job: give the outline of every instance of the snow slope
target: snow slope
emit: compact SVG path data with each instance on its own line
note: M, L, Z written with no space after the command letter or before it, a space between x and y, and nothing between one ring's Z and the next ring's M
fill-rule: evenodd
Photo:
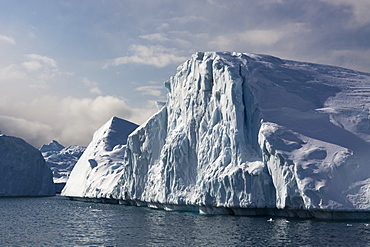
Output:
M62 192L62 195L77 197L104 198L109 197L118 180L121 171L126 141L129 134L139 126L135 124L116 117L112 117L108 122L103 125L100 129L95 132L93 139L86 149L78 161L71 173L70 178L67 182Z
M111 188L104 188L106 195L124 201L143 203L154 207L175 208L179 206L194 206L202 213L243 213L241 209L258 209L307 210L311 212L342 211L370 211L370 186L369 151L370 131L370 78L369 74L337 67L284 60L272 56L251 54L200 52L179 67L175 76L165 83L168 90L167 103L151 118L129 136L120 179Z
M54 186L51 170L45 163L45 161L39 150L33 147L20 138L0 134L0 196L50 196L55 195Z
M52 170L54 183L65 183L68 179L70 173L80 157L86 149L84 146L72 145L68 147L65 147L57 142L54 140L48 144L43 145L40 149L41 152L44 157L46 162Z

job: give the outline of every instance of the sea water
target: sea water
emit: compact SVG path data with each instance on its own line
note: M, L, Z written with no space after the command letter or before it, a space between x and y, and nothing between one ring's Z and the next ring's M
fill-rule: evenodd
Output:
M370 245L370 222L363 221L328 221L262 217L218 216L207 216L189 213L171 212L140 207L72 201L60 196L54 197L18 198L0 198L0 246L363 246Z

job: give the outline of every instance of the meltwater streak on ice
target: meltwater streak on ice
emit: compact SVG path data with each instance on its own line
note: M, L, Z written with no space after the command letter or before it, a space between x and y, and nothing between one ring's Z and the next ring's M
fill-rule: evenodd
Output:
M187 213L167 212L139 207L125 207L120 205L89 203L66 200L60 196L41 198L0 198L0 246L7 246L349 246L367 246L370 240L370 229L369 222L300 220L295 219L275 218L270 222L268 217L249 217L217 216L207 217L200 215Z
M123 203L146 205L153 207L171 209L191 208L202 213L226 213L245 214L276 213L278 212L258 209L271 208L283 209L283 215L326 218L337 217L328 211L370 211L370 168L368 170L370 131L369 108L370 74L330 66L283 60L272 56L235 53L218 53L208 52L194 54L192 58L179 67L175 76L165 83L168 93L167 103L163 108L129 136L120 174L121 178L111 187L93 187L108 193L102 194L74 193L75 187L71 187L66 196L115 198ZM344 214L339 217L369 217L370 214ZM71 175L72 182L80 179Z

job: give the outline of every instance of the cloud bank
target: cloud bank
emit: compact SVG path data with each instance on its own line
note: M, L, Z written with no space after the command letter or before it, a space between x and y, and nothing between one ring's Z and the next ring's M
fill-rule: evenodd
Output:
M2 101L0 105L0 111L6 114L0 114L0 131L4 134L17 136L21 136L36 147L38 147L55 139L66 145L77 144L82 145L86 145L91 141L92 135L98 128L113 116L115 116L130 120L134 122L143 122L151 115L155 108L140 109L129 107L123 100L113 96L98 96L94 98L72 98L74 97L61 98L50 96L45 96L41 98L35 99L31 102L18 102L15 104L10 101L6 102Z
M86 145L91 141L92 135L98 128L113 116L120 117L136 123L141 123L145 121L156 111L155 105L152 101L141 108L128 105L123 97L108 95L101 90L98 82L91 80L86 77L80 78L58 66L57 61L51 57L37 54L25 54L20 62L0 67L0 110L0 130L3 134L21 137L38 148L54 139L65 145ZM157 96L156 87L137 89L140 93L144 94L148 93ZM87 91L79 94L73 95L77 89Z
M0 49L2 53L0 60L0 130L7 134L19 136L37 146L56 138L65 145L88 143L96 129L113 115L125 118L140 124L156 111L155 101L164 101L166 89L161 84L176 72L176 67L198 51L230 51L268 54L287 59L335 65L370 72L370 1L366 0L228 0L198 0L178 1L166 0L154 1L148 0L126 1L99 1L81 0L72 2L64 1L51 1L46 4L42 2L24 1L20 4L15 1L4 1L0 9Z

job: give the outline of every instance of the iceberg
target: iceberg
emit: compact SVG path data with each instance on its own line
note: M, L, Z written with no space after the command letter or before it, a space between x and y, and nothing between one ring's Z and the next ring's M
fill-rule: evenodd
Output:
M57 140L52 140L49 144L45 144L41 146L40 151L40 152L44 153L49 156L55 152L58 152L64 149L65 147L56 141Z
M97 198L102 196L115 199L119 202L172 210L187 209L206 214L234 214L255 215L264 214L303 217L332 218L370 218L370 171L369 167L370 129L370 100L370 74L338 67L286 60L267 55L221 52L198 52L178 68L176 74L164 83L168 91L166 104L145 123L140 126L128 137L124 157L118 162L120 170L113 183L96 186L96 181L86 181L87 173L78 172L80 177L72 180L85 181L83 187L91 187L100 193L83 192L75 193L81 186L70 187L70 191L65 191L65 196ZM101 172L100 181L109 178ZM85 169L91 169L86 162Z
M55 186L56 193L60 193L64 187L74 166L86 148L85 146L72 145L68 147L65 147L57 142L55 139L48 144L43 145L40 150L47 164L51 169L53 173L53 179Z
M38 150L20 138L6 135L0 133L0 197L27 196L51 196L55 195L54 184L52 178L52 173L50 169L46 164L44 159L39 150Z
M71 173L69 178L61 194L70 197L99 198L109 198L113 190L117 184L122 170L123 165L122 165L127 138L130 133L139 126L135 124L117 117L113 117L107 122L101 128L94 133L93 139L88 146L85 151L77 162Z

